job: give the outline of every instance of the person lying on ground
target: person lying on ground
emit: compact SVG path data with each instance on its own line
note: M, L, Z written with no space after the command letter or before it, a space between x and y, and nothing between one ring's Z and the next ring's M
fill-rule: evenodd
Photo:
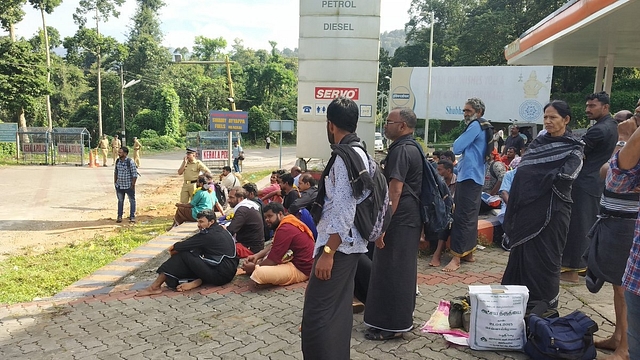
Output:
M236 256L235 245L231 234L216 222L216 213L209 209L197 213L199 232L183 241L177 242L169 248L170 258L157 269L158 278L146 289L136 295L141 296L160 294L163 290L161 284L165 283L168 288L178 291L185 291L193 289L205 284L219 286L231 282L236 273L239 260Z

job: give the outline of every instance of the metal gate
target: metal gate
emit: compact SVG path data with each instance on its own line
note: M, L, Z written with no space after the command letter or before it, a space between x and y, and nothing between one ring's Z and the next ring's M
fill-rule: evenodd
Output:
M53 154L54 164L73 164L81 166L84 166L89 156L85 153L85 149L90 149L90 134L86 128L54 128L52 131L52 135L54 147Z

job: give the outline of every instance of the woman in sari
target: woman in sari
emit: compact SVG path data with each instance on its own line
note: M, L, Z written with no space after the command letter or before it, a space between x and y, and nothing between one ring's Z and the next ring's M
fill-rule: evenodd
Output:
M571 136L566 127L571 119L571 110L565 101L554 100L544 107L544 126L548 133L533 140L518 166L509 195L509 201L503 225L508 243L511 248L509 259L502 280L502 285L526 285L529 290L529 301L545 301L550 308L556 308L558 303L562 253L565 246L571 211L571 186L582 168L583 150L584 142Z

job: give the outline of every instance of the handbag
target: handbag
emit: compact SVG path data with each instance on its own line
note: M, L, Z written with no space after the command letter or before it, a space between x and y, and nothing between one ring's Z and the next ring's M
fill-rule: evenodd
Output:
M535 314L531 314L528 320L528 340L524 347L525 353L535 360L559 359L578 360L588 360L595 359L597 355L593 339L593 335L598 329L598 325L586 315L580 311L577 310L567 316L554 318L543 318Z

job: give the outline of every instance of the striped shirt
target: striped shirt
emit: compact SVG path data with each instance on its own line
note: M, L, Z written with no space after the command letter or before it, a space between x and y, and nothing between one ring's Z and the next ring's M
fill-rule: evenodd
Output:
M631 191L640 184L640 161L634 168L627 170L621 170L618 165L618 152L610 159L610 168L607 173L606 182L606 186L607 190L617 193L626 193ZM636 218L636 220L633 243L630 252L622 282L622 287L634 294L640 296L640 218Z

